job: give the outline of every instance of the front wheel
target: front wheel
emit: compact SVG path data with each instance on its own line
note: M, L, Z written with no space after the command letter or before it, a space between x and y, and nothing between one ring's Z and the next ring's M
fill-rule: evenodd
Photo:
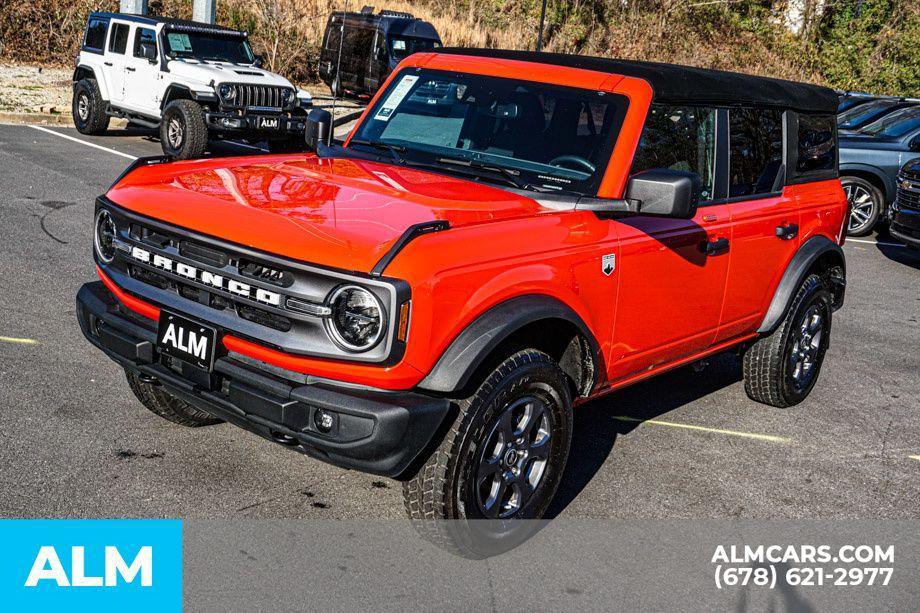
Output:
M873 229L881 214L883 206L883 196L880 190L868 181L858 177L847 176L840 180L850 208L850 214L847 233L851 236L863 236L869 234Z
M528 348L508 357L491 372L473 395L459 403L459 415L440 445L412 479L404 483L404 500L407 513L423 536L454 553L468 557L483 557L513 548L528 538L534 528L533 523L516 521L542 518L556 492L568 457L572 433L571 397L566 376L550 355ZM485 519L489 522L468 522Z
M206 149L208 141L208 132L203 108L193 100L181 99L170 102L164 109L160 127L160 134L161 146L164 153L178 159L184 160L201 157Z

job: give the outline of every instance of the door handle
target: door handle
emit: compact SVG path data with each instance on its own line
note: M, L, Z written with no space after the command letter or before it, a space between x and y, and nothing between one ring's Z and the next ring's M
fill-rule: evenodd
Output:
M787 224L783 225L777 226L775 232L777 237L783 240L789 240L796 237L798 233L798 224Z
M108 61L105 61L104 64L106 66L113 66L113 63Z
M136 70L136 68L132 67L126 67L126 70L131 72L135 72Z
M715 255L727 250L729 247L729 238L723 238L701 243L701 250L707 255Z

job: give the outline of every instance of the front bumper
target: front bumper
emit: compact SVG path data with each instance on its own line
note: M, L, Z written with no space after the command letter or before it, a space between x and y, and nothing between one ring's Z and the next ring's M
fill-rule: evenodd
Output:
M891 236L908 244L915 247L920 247L920 210L902 206L895 201L890 208L891 221L889 231Z
M294 135L303 135L305 127L305 116L281 114L256 114L221 111L206 112L206 122L209 128L219 132L240 133L244 132L249 133L256 132L265 137L275 136L280 137ZM277 120L277 127L264 127L263 119Z
M126 312L101 281L82 285L76 298L77 316L84 336L113 360L128 370L154 379L172 394L213 415L273 441L334 465L389 477L401 477L428 454L451 407L449 400L410 392L389 392L336 384L327 380L313 380L297 383L263 371L229 354L216 357L213 373L209 373L159 353L156 346L156 328L152 322ZM332 430L323 434L317 428L313 417L319 408L332 413L334 417Z

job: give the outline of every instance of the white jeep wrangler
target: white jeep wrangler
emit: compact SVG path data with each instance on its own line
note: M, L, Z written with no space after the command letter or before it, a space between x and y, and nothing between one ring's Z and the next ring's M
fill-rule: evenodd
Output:
M302 145L306 114L313 102L309 93L295 88L286 78L259 68L261 59L253 54L245 32L204 23L135 15L94 12L89 16L73 79L73 120L78 130L85 134L97 134L107 130L110 117L124 117L134 124L159 130L163 152L179 159L197 158L205 151L209 138L232 138L251 142L266 141L272 151L296 150Z

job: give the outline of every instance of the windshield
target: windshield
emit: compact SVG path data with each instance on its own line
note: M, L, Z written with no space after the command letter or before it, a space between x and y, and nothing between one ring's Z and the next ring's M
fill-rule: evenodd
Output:
M254 56L247 40L237 36L233 37L191 32L168 32L166 36L167 54L174 58L193 58L198 60L215 61L243 64L251 64L254 60Z
M899 103L897 101L889 100L879 100L854 107L842 113L838 117L838 127L842 129L853 129L871 120Z
M540 190L561 190L594 195L599 184L628 105L625 97L613 94L496 77L416 69L407 69L400 72L380 96L352 137L349 147L367 147L369 143L386 146L404 163L436 164L446 172L474 169L485 171L486 180L497 179Z
M862 128L860 132L876 137L887 138L900 138L917 129L920 129L920 105L901 109L888 114Z
M390 36L390 57L395 60L399 61L414 53L428 51L432 49L441 47L441 42L432 39L411 37L395 36Z

